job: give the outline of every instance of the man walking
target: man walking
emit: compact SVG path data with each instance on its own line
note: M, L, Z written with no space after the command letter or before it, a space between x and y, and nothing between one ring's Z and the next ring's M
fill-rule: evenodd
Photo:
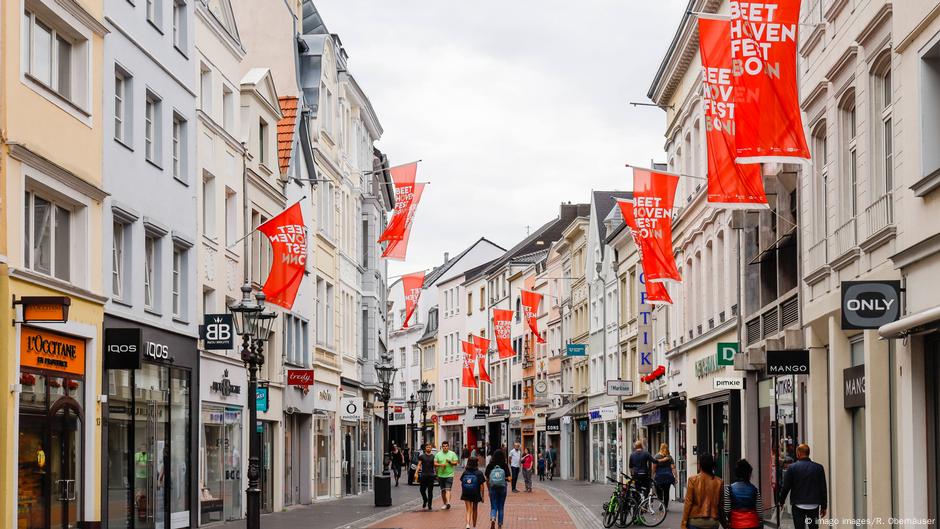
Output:
M449 443L445 441L441 443L441 449L435 456L434 465L441 490L441 496L443 504L442 510L450 509L450 493L452 486L456 467L459 461L457 454L449 449Z
M557 456L553 446L549 446L545 452L545 458L546 468L548 475L549 480L553 480L553 476L555 468Z
M791 464L783 475L783 482L780 493L779 503L783 503L790 494L793 521L795 529L817 529L819 518L825 516L827 509L827 488L824 467L810 459L810 447L806 444L800 444L796 450L797 461Z
M632 476L636 481L639 489L645 492L649 488L651 481L651 466L656 464L655 459L644 449L642 441L636 441L634 445L634 449L629 458L629 466Z
M521 460L522 454L520 450L520 445L517 441L513 446L513 449L509 451L511 475L512 492L518 492L517 487L517 482L521 467Z

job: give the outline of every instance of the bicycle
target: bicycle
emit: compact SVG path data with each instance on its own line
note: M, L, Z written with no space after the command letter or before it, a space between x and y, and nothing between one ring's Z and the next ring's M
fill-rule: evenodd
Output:
M666 512L665 505L656 495L652 487L641 488L637 480L622 474L627 480L624 484L609 477L607 479L617 485L609 500L603 507L604 518L603 523L606 528L613 527L615 523L619 528L625 528L637 524L647 527L655 527L659 525L665 520Z
M603 518L603 523L604 527L609 529L619 522L626 499L627 488L623 483L608 476L606 479L616 485L609 500L602 506Z
M651 485L644 496L639 494L639 491L636 492L639 500L636 504L635 521L646 527L655 527L661 524L665 520L666 514L666 507L656 494L654 489Z

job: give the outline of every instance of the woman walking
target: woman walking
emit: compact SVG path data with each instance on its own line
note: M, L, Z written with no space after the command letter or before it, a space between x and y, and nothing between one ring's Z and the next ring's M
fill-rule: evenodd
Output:
M405 462L404 455L397 445L393 445L390 455L391 465L392 470L395 480L395 486L399 486L399 481L401 474L402 468Z
M715 462L712 455L707 453L698 456L698 474L689 478L685 497L685 501L681 524L681 529L718 529L723 517L721 498L723 484L722 480L714 475Z
M501 449L497 449L492 454L484 473L488 486L491 510L490 515L491 520L490 529L496 529L498 523L499 529L502 529L504 517L505 503L508 491L507 484L511 479L511 474L509 466L506 461L506 457L505 452Z
M432 504L436 474L434 463L435 456L432 453L432 445L429 443L425 443L423 452L418 457L417 467L415 471L415 480L418 481L423 502L422 509L432 510Z
M757 487L750 482L753 469L747 460L741 459L736 463L734 473L734 483L723 488L723 499L722 503L723 511L728 515L726 529L758 529L763 528L762 512L763 508L761 496Z
M664 507L668 510L669 497L670 487L675 484L677 480L674 460L670 454L669 448L666 443L662 443L659 451L654 457L655 463L654 482L658 498L663 503Z
M466 514L466 528L476 527L478 512L478 506L483 500L483 495L486 479L483 473L479 470L477 458L469 458L466 464L466 468L460 478L461 486L461 499L465 502Z
M532 473L534 466L534 458L528 448L524 448L521 463L523 478L525 485L525 492L532 492Z

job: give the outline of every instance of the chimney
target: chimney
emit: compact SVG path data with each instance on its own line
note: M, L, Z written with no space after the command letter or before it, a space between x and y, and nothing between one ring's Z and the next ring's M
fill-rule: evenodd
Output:
M449 259L449 252L444 252L444 263L446 263Z

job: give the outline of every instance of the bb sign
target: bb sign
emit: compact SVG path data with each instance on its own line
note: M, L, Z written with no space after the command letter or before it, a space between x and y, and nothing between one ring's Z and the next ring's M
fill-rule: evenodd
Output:
M842 283L842 330L869 329L876 329L881 326L898 320L900 316L900 281L847 281Z

